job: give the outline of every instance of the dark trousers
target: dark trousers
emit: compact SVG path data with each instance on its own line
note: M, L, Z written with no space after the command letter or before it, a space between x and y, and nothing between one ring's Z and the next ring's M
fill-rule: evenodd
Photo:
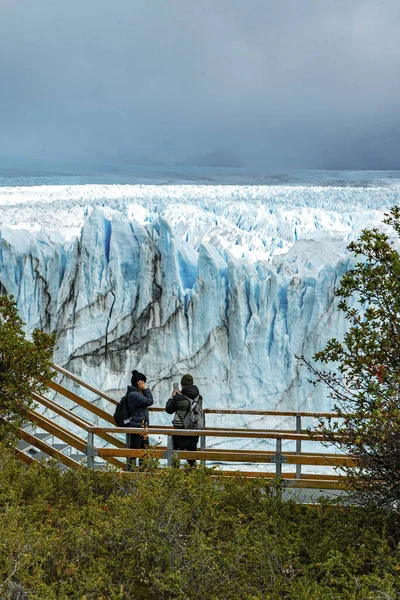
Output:
M198 437L192 436L194 437L188 436L173 436L173 449L175 450L196 451L197 449ZM189 460L187 461L190 466L194 466L196 462L195 460Z
M137 434L126 434L126 447L132 449L143 449L147 448L149 444L147 439L142 436L143 435ZM136 465L136 458L127 458L127 471L131 471ZM143 465L143 460L139 458L139 467Z

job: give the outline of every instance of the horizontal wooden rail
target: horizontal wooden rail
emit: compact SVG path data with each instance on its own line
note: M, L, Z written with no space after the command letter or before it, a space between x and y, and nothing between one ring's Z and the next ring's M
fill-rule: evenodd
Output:
M307 479L303 479L299 480L289 474L284 474L278 482L283 488L300 489L330 490L335 491L347 490L351 488L351 482L344 477L337 477L333 479L326 475L320 475ZM224 471L217 469L211 474L211 478L219 480L226 477L250 477L254 479L271 479L275 478L275 474L270 472L258 472L228 471ZM129 476L133 474L136 476L147 476L150 474L142 471L126 471L118 473L118 476ZM309 504L306 505L315 506L315 503ZM158 472L162 471L159 468Z
M29 409L28 413L31 421L40 427L40 428L49 433L59 440L64 442L73 448L85 454L87 445L86 441L80 438L76 435L38 413ZM113 456L109 456L106 461L119 468L125 469L125 464ZM66 456L62 453L63 456Z
M253 455L259 454L260 450L244 449L240 451L246 452L246 454ZM164 445L157 444L155 448L156 449L161 451L166 452L168 448ZM231 450L217 447L218 448L212 448L212 451L217 453L227 451L235 451ZM307 456L314 456L318 457L322 454L327 455L326 453L320 453L322 452L314 453L307 451ZM271 456L275 455L275 450L264 450L265 454ZM288 451L284 451L285 456L297 455L295 451ZM126 449L126 445L121 445L120 449ZM336 454L332 455L336 457ZM339 453L338 456L342 456Z
M272 471L247 471L231 469L233 470L222 470L218 467L217 473L226 476L238 476L254 478L267 478L271 479L276 478L276 474ZM301 474L299 479L303 480L318 481L322 479L328 481L337 482L337 481L345 483L349 480L346 476L327 474ZM286 472L282 474L282 480L297 480L296 473Z
M43 406L69 421L76 426L85 429L94 424L87 421L76 415L72 412L46 397L36 393L31 394L35 400Z
M119 449L103 448L97 448L97 455L101 457L116 456L121 457L138 458L142 458L150 455L155 458L163 458L166 452L158 449L145 450L147 449L135 449L123 448Z
M92 413L100 417L106 421L110 423L114 424L115 422L113 418L110 414L96 406L95 404L89 401L82 398L73 392L53 381L52 381L47 384L49 388L50 388Z
M294 417L298 416L305 417L326 418L333 417L339 417L338 413L333 412L303 411L286 411L266 410L244 409L217 409L205 408L204 411L207 414L213 414L230 415L228 414L263 416L271 416ZM115 406L119 401L108 394L89 384L79 377L66 369L56 364L53 364L53 368L61 374L81 385L90 391L108 401ZM153 407L148 410L156 412L165 412L165 407Z
M68 456L62 453L45 442L28 433L24 429L20 428L19 433L20 438L29 443L30 445L39 449L48 455L54 458L59 462L71 468L77 468L82 467L80 463L72 459Z
M87 431L89 427L93 427L93 424L80 417L77 416L70 411L62 407L52 400L38 394L34 393L33 396L36 401L68 420L75 425ZM107 433L98 432L97 436L117 447L125 447L125 444L117 438Z
M35 459L30 456L30 455L23 452L20 449L16 448L14 449L15 455L16 457L23 462L29 465L35 462Z
M56 424L42 415L30 409L28 412L31 421L35 423L42 429L74 448L85 454L86 443L87 442Z
M239 450L219 450L189 451L177 450L173 452L178 459L185 460L192 460L226 462L275 463L276 454L267 453L262 451L256 454ZM332 454L322 454L318 456L305 454L297 455L288 455L283 452L282 455L285 464L315 465L322 466L355 466L355 461L349 457ZM161 450L155 449L147 450L98 448L97 451L99 457L108 457L112 456L138 458L150 455L155 458L165 458L165 452Z
M320 475L312 479L303 479L299 480L288 476L285 474L280 480L280 484L282 488L297 489L305 489L326 490L336 491L347 490L351 488L351 482L347 481L344 477L333 480L324 475ZM214 479L219 479L227 477L250 477L254 479L271 479L275 478L275 473L255 472L248 472L244 475L242 471L225 471L217 470L210 475ZM118 474L120 475L129 476L133 473L126 471ZM135 471L135 476L139 475L144 475L146 474Z
M338 467L345 466L356 466L357 462L351 457L345 455L335 454L321 454L320 456L304 454L294 455L287 455L284 451L281 455L285 456L285 464L303 465L324 466Z
M281 434L285 434L287 433L292 434L296 434L301 433L308 436L310 440L310 436L320 435L318 430L314 430L304 429L299 432L293 429L280 429L250 428L246 428L246 430L254 432L268 432ZM171 429L171 425L158 425L154 426L149 426L150 431L155 428L162 430L167 430ZM218 429L223 430L235 431L240 432L244 430L244 428L224 428L218 427ZM203 431L212 431L216 429L216 427L205 427Z
M304 417L326 418L333 417L339 417L338 413L328 412L306 412L284 411L263 410L247 409L215 409L205 408L203 412L207 414L236 415L265 416L286 417L295 417L299 416ZM149 408L150 411L159 412L165 412L165 407L153 407L155 406Z
M307 441L329 441L325 436L319 435L313 435L312 440L308 434L277 433L273 430L261 430L254 432L248 429L234 429L236 430L227 429L187 430L169 428L149 427L145 430L148 434L173 436L204 437L242 438L261 439L279 439L289 441L294 441L298 440ZM140 428L129 428L115 427L111 428L105 427L95 427L89 427L89 431L97 434L99 432L109 432L139 434L144 433L144 430Z
M35 423L42 429L70 446L85 454L87 445L86 441L69 431L38 413L29 409L28 413L31 421ZM110 456L106 461L119 468L125 468L125 464L114 457Z
M245 415L266 416L273 416L294 417L298 416L305 417L325 418L332 417L338 417L339 415L337 413L329 412L287 411L261 410L237 409L204 409L209 414L241 414Z
M341 490L345 490L350 488L349 482L324 480L322 475L320 480L283 480L283 487L287 488L298 489L312 489Z
M315 489L338 490L345 490L351 488L351 482L345 477L324 475L318 475L307 477L302 476L301 479L296 479L295 474L289 474L284 474L280 480L280 483L283 488L300 489ZM271 472L267 473L263 472L246 472L245 477L265 479L270 479L275 478L275 474ZM225 477L235 476L238 477L243 476L243 471L224 471L216 471L216 477L221 474Z
M87 442L53 421L34 411L29 412L31 421L35 422L38 426L81 452L86 452ZM91 424L86 422L68 411L63 410L59 411L54 412L60 412L66 418L76 425L82 428L87 432ZM52 410L61 408L56 405L51 401L38 394L34 394L34 398ZM125 444L119 440L104 433L97 436L119 447L125 447ZM116 458L110 457L107 462L119 468L125 468L124 464Z
M56 364L53 364L53 368L61 374L70 379L74 381L80 385L85 388L115 405L118 404L118 400L96 388L74 374L60 366Z

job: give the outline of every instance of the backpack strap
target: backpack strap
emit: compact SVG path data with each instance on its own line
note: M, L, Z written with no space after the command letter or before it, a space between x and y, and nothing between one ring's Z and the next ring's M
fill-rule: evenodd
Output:
M176 413L179 417L183 426L184 420L184 419L191 410L194 402L196 401L196 405L198 403L199 399L199 395L198 395L193 399L190 398L184 394L180 394L189 401L189 406L187 410L183 416L182 415L183 411L176 411Z
M197 405L199 402L200 395L199 394L194 398L192 399L183 394L182 394L189 402L189 407L187 411L185 416L191 411L193 407Z

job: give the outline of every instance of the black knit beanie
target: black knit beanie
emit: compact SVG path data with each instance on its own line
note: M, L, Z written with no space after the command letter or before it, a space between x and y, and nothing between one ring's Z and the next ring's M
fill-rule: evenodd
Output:
M138 381L142 381L146 382L146 377L143 373L139 373L137 370L133 370L132 373L131 381L131 385L136 387L138 382Z
M193 377L193 376L189 374L186 374L182 377L181 382L182 388L192 386L194 382Z

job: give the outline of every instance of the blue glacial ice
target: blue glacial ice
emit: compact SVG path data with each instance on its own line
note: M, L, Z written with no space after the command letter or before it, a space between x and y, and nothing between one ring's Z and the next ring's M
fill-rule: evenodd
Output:
M207 406L277 409L327 410L332 407L326 390L310 386L307 374L295 355L312 356L331 337L343 337L346 324L336 310L335 288L352 261L345 247L365 226L378 225L388 207L400 200L399 183L376 186L313 186L171 185L58 185L0 188L0 291L14 295L28 330L36 326L57 332L56 361L104 390L113 392L124 388L134 367L145 372L159 405L168 397L173 381L179 381L182 373L192 372L207 399Z

